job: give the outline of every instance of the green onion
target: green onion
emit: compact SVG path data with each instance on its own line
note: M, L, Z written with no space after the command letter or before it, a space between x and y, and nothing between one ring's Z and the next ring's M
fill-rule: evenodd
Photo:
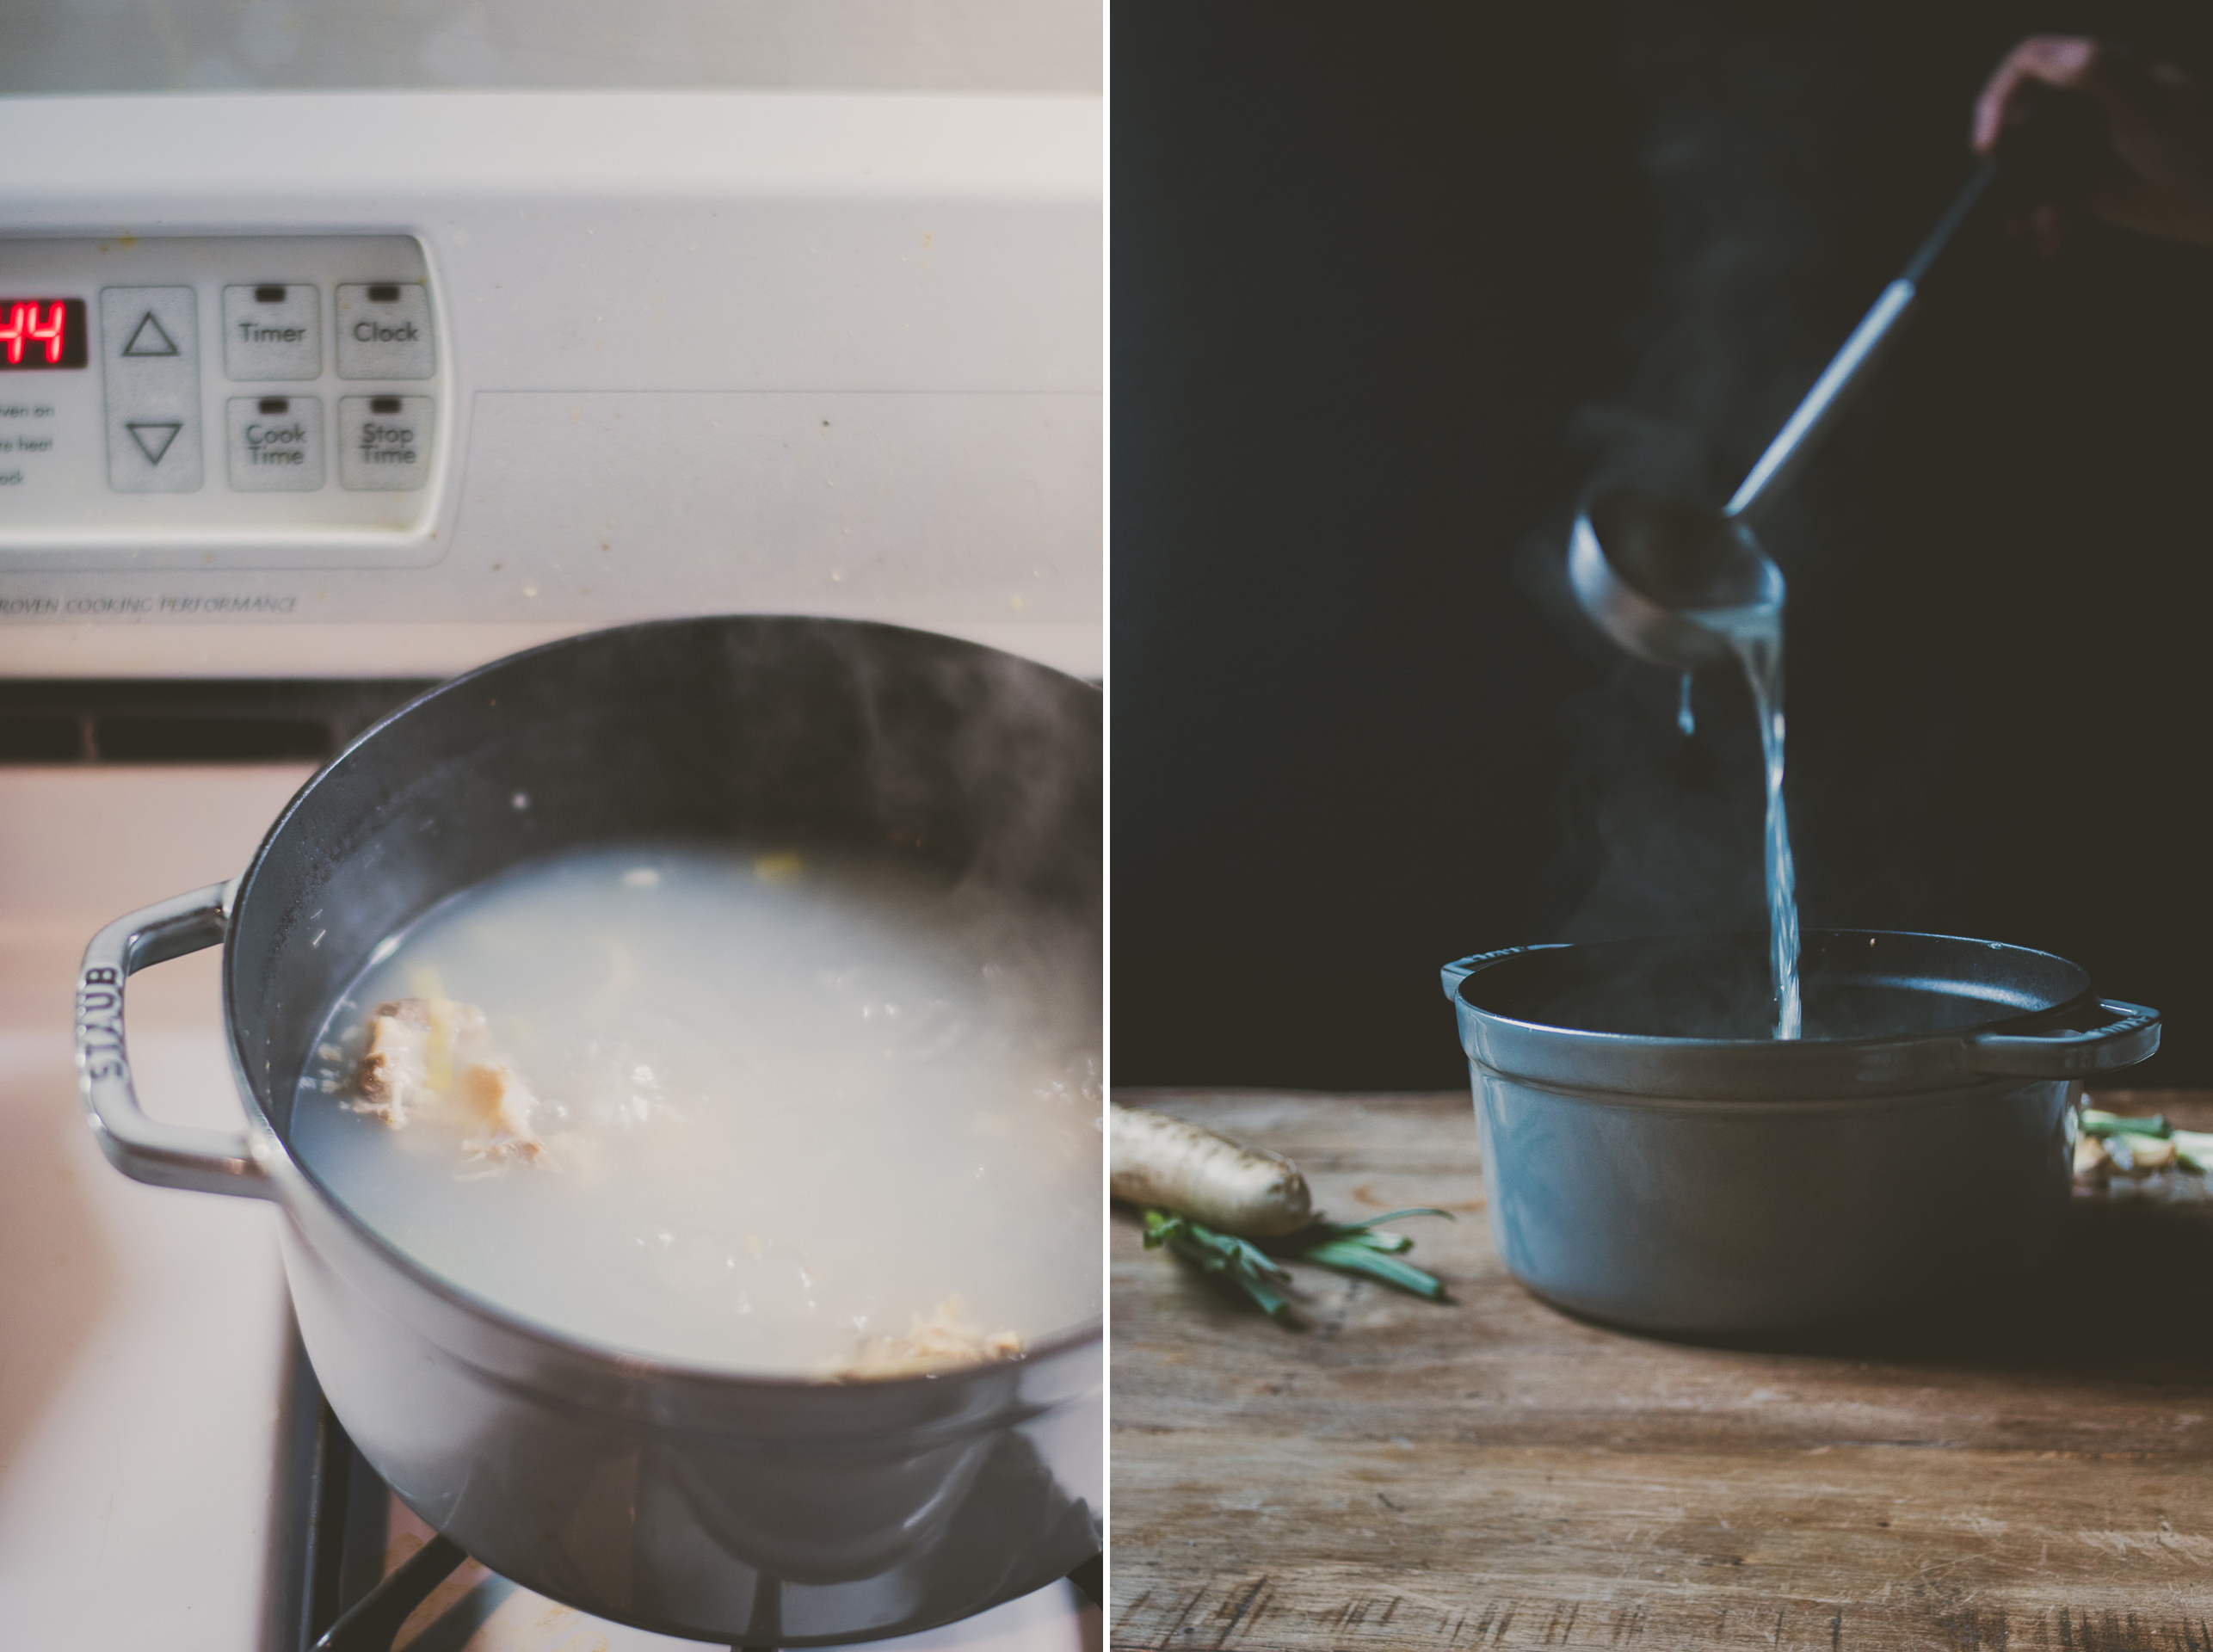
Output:
M2199 1174L2213 1174L2213 1133L2175 1130L2170 1137L2176 1143L2177 1162Z
M1445 1300L1445 1286L1440 1280L1421 1270L1370 1247L1348 1240L1327 1240L1298 1254L1301 1260L1344 1272L1364 1275L1432 1301Z
M2084 1106L2080 1111L2080 1125L2084 1134L2101 1139L2120 1135L2139 1135L2164 1140L2175 1133L2163 1114L2143 1118L2124 1116Z
M1378 1224L1411 1215L1437 1215L1452 1220L1451 1213L1431 1206L1390 1212L1359 1223L1315 1222L1298 1232L1260 1244L1211 1229L1187 1217L1150 1207L1143 1211L1145 1248L1167 1248L1212 1278L1239 1288L1273 1318L1287 1319L1291 1304L1280 1288L1291 1277L1275 1257L1281 1256L1372 1279L1431 1301L1446 1300L1443 1282L1396 1257L1413 1246L1408 1236L1375 1231Z
M1336 1270L1362 1275L1433 1301L1445 1300L1445 1287L1440 1280L1412 1265L1391 1259L1412 1248L1413 1240L1408 1236L1375 1231L1378 1224L1410 1216L1432 1215L1453 1219L1450 1212L1432 1206L1396 1211L1350 1224L1317 1221L1298 1232L1268 1242L1274 1252Z
M1238 1286L1272 1318L1285 1319L1289 1316L1290 1302L1276 1285L1289 1279L1287 1272L1249 1241L1216 1231L1184 1216L1148 1208L1143 1213L1145 1248L1157 1248L1164 1245L1211 1277Z

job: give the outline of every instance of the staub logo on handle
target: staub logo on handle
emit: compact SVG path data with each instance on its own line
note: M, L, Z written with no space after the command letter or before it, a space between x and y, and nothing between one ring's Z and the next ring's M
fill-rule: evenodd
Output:
M97 965L85 969L77 996L77 1037L88 1078L97 1081L124 1076L126 1073L120 1015L122 1002L120 971L113 966Z
M102 1152L122 1174L154 1186L249 1197L277 1197L246 1133L173 1125L145 1115L134 1094L124 1033L124 981L138 969L219 944L226 928L225 906L233 885L216 884L125 915L105 927L89 943L80 973L77 1003L76 1035L80 1097Z

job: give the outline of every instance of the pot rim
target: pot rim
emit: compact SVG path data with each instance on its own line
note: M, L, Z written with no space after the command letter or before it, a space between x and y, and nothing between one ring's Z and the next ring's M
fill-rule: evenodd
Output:
M297 1157L267 1113L249 1076L232 989L237 924L226 924L221 953L221 1002L231 1073L256 1131L296 1176L277 1177L279 1188L307 1187L324 1211L412 1283L461 1311L487 1321L503 1331L567 1355L620 1367L626 1377L779 1392L919 1392L929 1385L959 1387L1044 1365L1063 1353L1104 1340L1104 1310L1029 1344L1011 1358L934 1372L850 1381L761 1372L628 1350L552 1326L480 1295L423 1265L357 1215ZM282 807L230 890L226 911L246 895L280 835L317 787L377 736L420 706L535 657L626 633L712 625L734 620L787 623L922 637L954 649L1014 661L1099 695L1099 686L1025 657L940 632L872 620L792 613L738 613L655 619L585 631L501 656L435 685L375 722L312 774Z
M1822 937L1947 942L2047 959L2073 972L2082 983L2080 991L2064 1001L2039 1008L1922 1032L1874 1034L1848 1038L1728 1039L1607 1032L1513 1016L1482 1007L1468 997L1469 984L1494 965L1532 953L1610 946L1705 939L1721 935L1755 936L1764 941L1765 933L1748 931L1682 931L1599 941L1536 943L1475 955L1446 967L1469 966L1453 988L1454 1006L1489 1023L1520 1031L1621 1049L1646 1046L1686 1054L1737 1051L1773 1053L1791 1050L1831 1054L1886 1051L2000 1032L2095 1007L2097 1001L2086 970L2058 954L2016 944L1923 932L1828 927L1804 930L1803 940Z
M1950 1090L1994 1076L2034 1082L2077 1081L2133 1065L2159 1048L2161 1015L2154 1008L2098 996L2082 967L2057 955L2007 943L1906 931L1824 928L1807 933L1815 943L1873 946L1885 940L1951 956L1937 967L1958 977L1979 973L1956 968L1959 958L2002 953L2029 977L2021 982L1982 982L1983 997L2000 1012L1952 1026L1844 1038L1693 1038L1561 1026L1501 1013L1475 1002L1469 984L1485 971L1522 956L1579 946L1591 951L1731 939L1750 946L1766 937L1738 931L1509 947L1455 960L1441 971L1464 1051L1473 1065L1513 1079L1631 1096L1765 1101L1800 1101Z

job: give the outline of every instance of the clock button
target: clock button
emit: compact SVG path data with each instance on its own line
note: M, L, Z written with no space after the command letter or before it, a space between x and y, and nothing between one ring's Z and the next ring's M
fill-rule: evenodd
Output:
M338 376L348 379L418 379L432 378L436 369L427 290L420 282L342 284L336 288L336 339Z

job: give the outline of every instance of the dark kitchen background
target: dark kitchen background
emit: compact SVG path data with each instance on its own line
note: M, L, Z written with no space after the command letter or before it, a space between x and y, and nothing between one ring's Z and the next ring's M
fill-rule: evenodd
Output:
M1970 100L2003 51L2026 32L2093 32L2205 71L2206 8L1649 1L1331 6L1211 1L1117 8L1113 47L1113 1072L1116 1082L1424 1088L1464 1082L1436 965L1458 954L1534 940L1763 924L1756 744L1744 692L1722 671L1697 680L1698 734L1675 730L1675 680L1612 655L1569 608L1558 558L1578 490L1602 470L1651 474L1722 499L1964 176ZM2213 583L2213 255L2088 225L2048 262L1988 215L1955 247L1887 372L1764 541L1791 576L1788 787L1806 923L1934 929L2042 946L2087 965L2101 990L2166 1010L2167 1048L2135 1082L2213 1082L2213 821L2201 804Z

